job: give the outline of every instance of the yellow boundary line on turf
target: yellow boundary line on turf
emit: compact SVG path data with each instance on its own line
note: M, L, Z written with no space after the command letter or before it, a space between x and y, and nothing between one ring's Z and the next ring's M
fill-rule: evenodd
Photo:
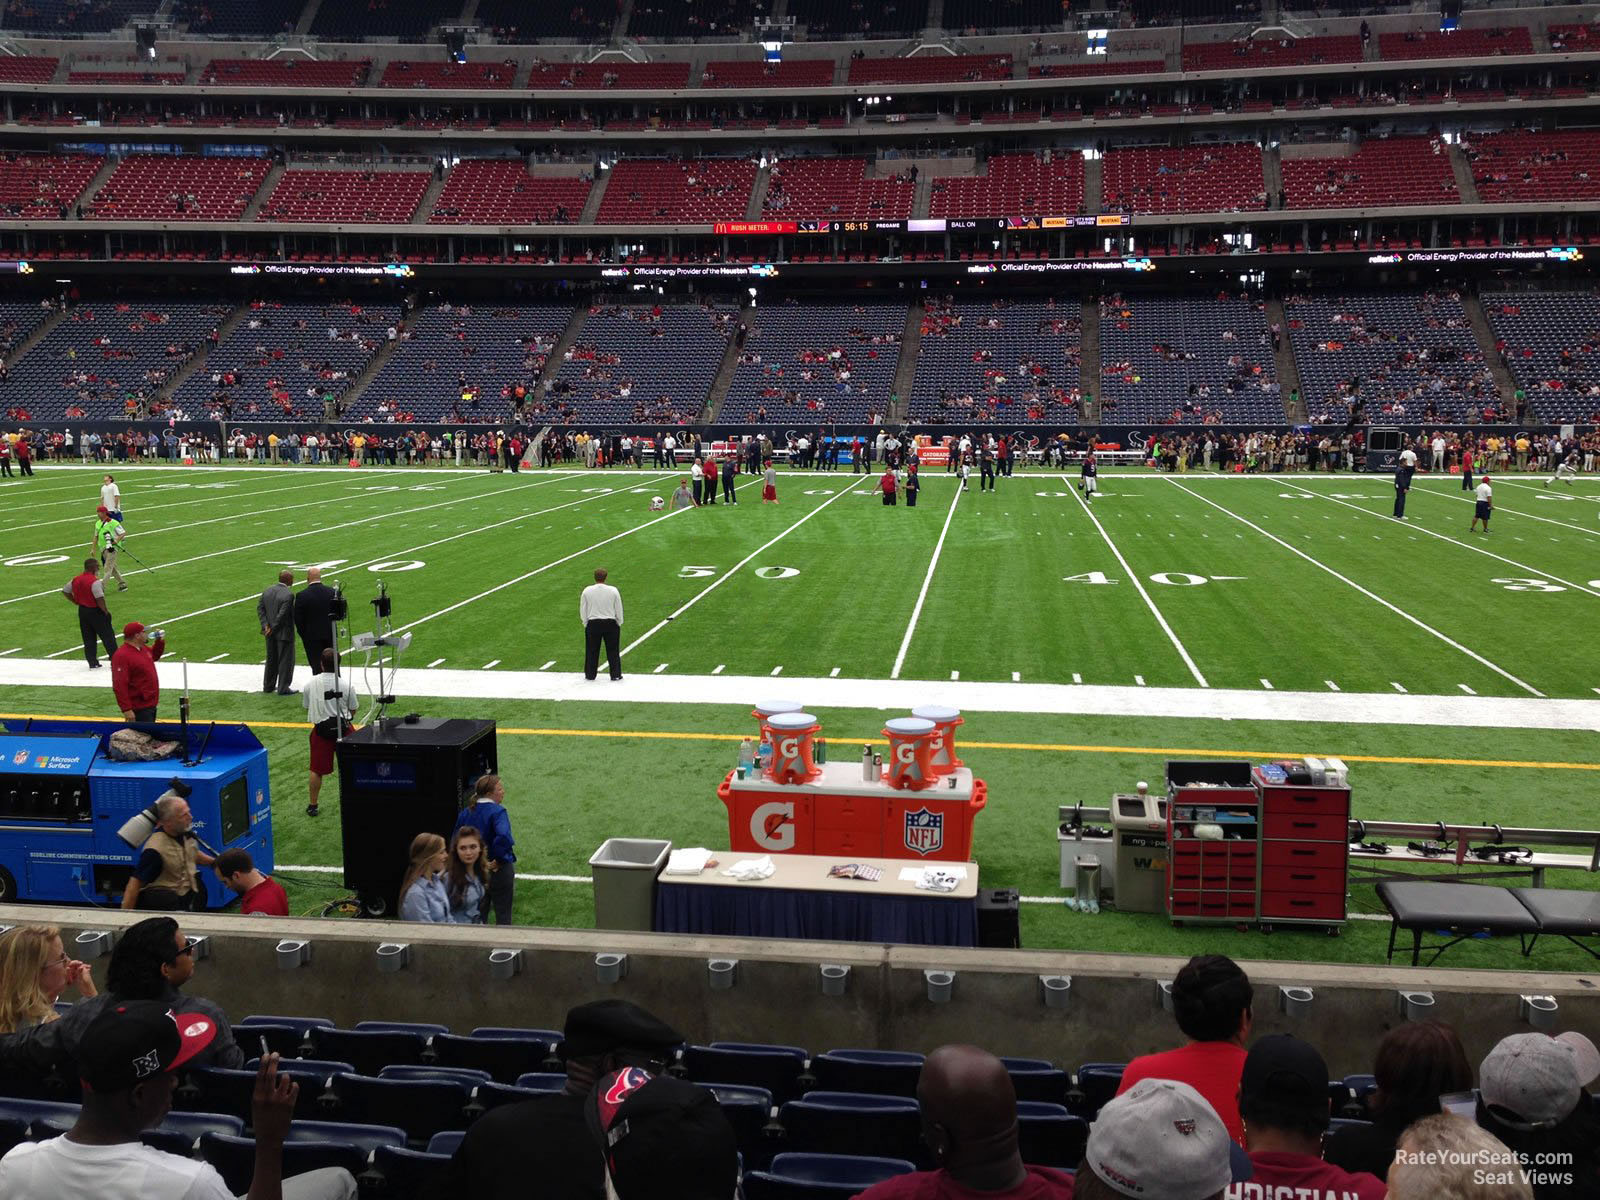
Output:
M1272 760L1300 757L1304 752L1156 747L972 741L962 739L961 748L1072 753L1125 754L1263 759ZM1600 763L1549 761L1491 760L1321 753L1318 757L1339 757L1345 761L1377 764L1592 771L1600 772ZM746 734L497 727L499 735L739 742ZM115 718L37 714L0 713L0 720L53 720L87 722ZM263 728L309 730L307 722L261 721L230 718L217 723L238 723ZM885 744L866 737L862 744ZM844 739L853 745L857 739Z

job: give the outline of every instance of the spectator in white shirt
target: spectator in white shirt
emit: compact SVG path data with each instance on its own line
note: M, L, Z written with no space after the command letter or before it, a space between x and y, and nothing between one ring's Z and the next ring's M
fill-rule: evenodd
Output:
M595 582L582 592L580 600L580 617L585 629L585 678L591 681L597 679L600 645L604 642L611 680L620 680L622 676L620 661L620 629L624 619L622 598L617 588L606 583L607 571L597 568L594 573Z
M108 511L112 519L120 522L124 519L121 508L120 491L114 480L114 476L108 473L104 477L102 486L100 490L101 503Z

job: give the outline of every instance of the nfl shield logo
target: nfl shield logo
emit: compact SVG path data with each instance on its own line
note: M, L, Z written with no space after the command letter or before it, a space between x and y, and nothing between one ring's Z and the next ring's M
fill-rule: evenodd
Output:
M906 849L923 856L939 851L943 844L944 815L924 807L918 810L905 812L904 842Z

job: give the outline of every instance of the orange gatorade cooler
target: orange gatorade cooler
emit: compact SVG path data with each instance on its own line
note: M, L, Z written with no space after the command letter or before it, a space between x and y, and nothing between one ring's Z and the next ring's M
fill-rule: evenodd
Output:
M955 728L964 723L959 710L945 706L927 705L912 709L912 717L932 721L936 727L932 748L932 766L936 775L942 777L953 772L965 764L955 753Z
M767 777L781 784L799 784L811 782L823 773L813 760L813 740L821 725L814 716L803 712L786 712L772 714L766 721L772 735L772 762L770 771L766 772Z
M778 699L759 702L750 713L758 721L758 745L762 740L770 742L773 738L767 723L770 717L782 713L802 712L803 705L798 702Z
M883 731L890 743L886 781L892 788L918 790L933 787L939 777L933 763L934 743L938 728L932 720L915 717L889 719Z

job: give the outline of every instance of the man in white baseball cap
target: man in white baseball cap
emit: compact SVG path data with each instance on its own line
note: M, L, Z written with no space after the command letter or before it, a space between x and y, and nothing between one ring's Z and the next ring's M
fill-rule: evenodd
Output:
M1600 1076L1600 1051L1583 1033L1567 1032L1552 1037L1538 1032L1510 1035L1499 1042L1484 1060L1480 1069L1480 1095L1494 1117L1514 1129L1552 1128L1574 1111L1580 1101L1582 1090Z
M1148 1077L1105 1105L1091 1127L1083 1164L1077 1173L1074 1200L1111 1200L1125 1196L1145 1200L1214 1200L1223 1196L1230 1184L1250 1179L1252 1170L1247 1154L1231 1139L1225 1125L1198 1091L1184 1082Z

